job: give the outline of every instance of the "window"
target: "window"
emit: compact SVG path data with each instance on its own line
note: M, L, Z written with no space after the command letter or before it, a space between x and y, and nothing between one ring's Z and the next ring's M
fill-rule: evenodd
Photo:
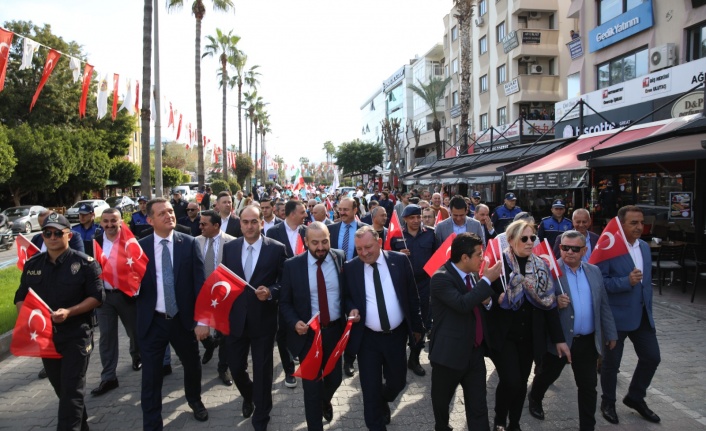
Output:
M497 26L496 27L496 33L497 43L501 43L506 35L506 33L505 22L503 22Z
M479 39L479 48L480 56L488 51L487 36L484 36Z
M452 74L454 74L458 73L458 60L457 58L452 60L452 71L451 69Z
M488 114L481 114L479 118L480 130L483 131L488 129Z
M444 64L444 75L447 79L450 75L449 74L449 67L447 63L445 66Z
M459 98L458 91L454 91L452 94L452 107L457 106L459 103Z
M457 40L458 36L458 28L459 27L455 26L451 29L451 40L453 41Z
M597 66L598 75L597 89L604 88L629 80L646 75L649 67L648 56L648 48L643 48L620 57L615 58Z
M504 64L497 68L497 83L500 84L506 82L507 78L506 77L506 65Z
M497 126L501 126L506 124L506 108L504 107L500 107L502 108L497 109Z
M600 5L599 10L599 25L604 23L626 12L631 9L636 7L643 3L646 0L599 0Z
M486 75L484 75L480 77L479 82L480 93L483 93L488 91L488 76Z
M706 57L706 24L702 23L694 27L687 29L687 62Z
M478 10L479 16L482 16L486 14L487 12L487 1L485 0L480 0L478 3Z

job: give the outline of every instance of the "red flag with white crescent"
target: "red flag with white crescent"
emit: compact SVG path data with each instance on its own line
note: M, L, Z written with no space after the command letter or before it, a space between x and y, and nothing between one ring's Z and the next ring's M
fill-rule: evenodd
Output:
M18 269L22 271L24 267L26 261L36 254L40 252L40 249L38 248L25 237L22 235L17 235L15 242L16 242L18 259L17 264Z
M321 331L319 319L319 312L308 322L309 329L314 331L314 340L305 358L300 363L300 367L292 374L296 377L299 377L306 380L317 380L321 372L321 366L323 358L323 350L321 336Z
M294 252L296 256L303 254L306 251L301 235L297 235L297 237L296 248Z
M118 110L118 101L119 79L119 74L114 73L113 76L113 90L112 113L112 118L113 122L116 119Z
M404 238L401 226L396 210L393 210L389 225L388 232L384 243L383 250L391 250L391 242L393 238Z
M434 226L438 225L439 223L443 221L443 216L441 210L441 208L438 209L436 217L435 219Z
M557 261L553 253L553 249L549 245L548 240L545 238L540 244L534 247L532 252L546 262L554 278L559 278L562 274L561 270L558 266Z
M324 368L322 376L323 377L331 373L337 365L338 361L344 352L347 345L350 337L350 333L353 322L352 320L348 320L344 330L342 336L331 355L328 359Z
M233 303L243 292L247 283L222 264L220 264L206 280L201 288L195 304L194 315L194 320L213 328L226 335L230 334L230 328L229 315Z
M9 61L9 54L12 43L13 33L4 29L0 28L0 93L3 89L6 76L7 65Z
M38 98L40 93L44 86L47 80L53 71L61 55L59 52L51 48L46 59L42 75L38 86L32 100L30 107L30 112L31 112Z
M594 264L623 255L628 254L627 242L624 235L619 219L615 217L607 224L599 238L593 250L589 259L589 263Z
M116 279L116 275L115 271L109 261L108 257L104 255L102 247L98 243L94 238L93 243L93 256L97 263L98 262L102 269L101 273L100 278L108 282L112 286Z
M113 245L118 247L117 262L115 270L118 274L118 282L116 287L130 297L136 295L139 291L141 281L144 276L149 259L147 258L137 240L124 223L121 226L118 243Z
M86 108L87 98L89 90L93 72L93 66L87 63L84 68L82 83L82 92L79 104L79 114L80 118L84 118L86 113Z
M451 233L451 234L441 245L437 250L426 263L423 268L426 273L431 277L437 270L449 260L451 252L451 245L456 235L455 233Z
M486 249L483 254L483 261L479 272L479 276L483 276L485 268L493 267L497 262L501 260L501 256L502 252L500 248L499 242L497 238L493 238L487 241Z
M17 320L13 331L10 349L13 355L18 356L49 358L63 358L56 350L53 340L53 326L51 316L52 312L45 302L38 296L34 290L30 288L28 293L24 300L21 308L18 314Z

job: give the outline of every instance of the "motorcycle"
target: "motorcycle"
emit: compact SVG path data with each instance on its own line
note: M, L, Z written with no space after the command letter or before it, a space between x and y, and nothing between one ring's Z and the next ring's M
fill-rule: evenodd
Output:
M12 247L15 240L14 234L12 230L11 224L8 219L4 214L0 214L0 249L8 250Z

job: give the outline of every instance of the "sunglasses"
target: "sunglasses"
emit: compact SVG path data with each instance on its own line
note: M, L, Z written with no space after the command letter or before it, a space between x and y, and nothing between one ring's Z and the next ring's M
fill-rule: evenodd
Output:
M560 247L562 251L567 252L570 250L575 253L579 253L583 247L584 246L573 246L565 245L561 244Z
M64 233L69 233L59 230L53 230L55 231L50 230L46 230L42 231L43 238L50 238L53 236L52 235L57 238L61 238L66 234Z
M528 240L533 243L536 241L537 237L536 235L532 235L530 236L522 236L520 239L522 243L524 243L528 242Z

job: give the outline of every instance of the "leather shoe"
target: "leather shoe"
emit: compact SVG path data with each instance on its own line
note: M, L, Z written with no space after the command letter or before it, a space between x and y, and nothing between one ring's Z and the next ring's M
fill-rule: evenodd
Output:
M248 418L253 414L254 410L254 405L252 401L250 400L245 400L243 401L242 410L242 414L244 418Z
M416 375L422 377L426 374L424 369L418 361L409 360L407 365L410 370Z
M44 367L39 371L38 376L39 379L43 379L47 378L47 373L45 368Z
M98 387L92 390L91 394L95 396L103 395L109 391L119 387L118 379L106 381L101 381Z
M613 424L619 424L619 419L615 409L615 403L610 403L606 401L602 401L601 406L601 412L604 418L609 422Z
M196 420L203 422L208 420L208 412L204 405L201 401L198 401L193 403L188 403L189 406L193 411L194 416Z
M383 400L382 405L383 416L383 420L385 425L389 425L391 422L391 411L388 402Z
M139 358L133 358L132 365L132 369L135 371L139 371L142 367L141 359Z
M233 382L231 374L229 370L227 370L223 372L219 372L219 377L222 381L225 386L232 386L234 382Z
M329 422L333 419L333 408L331 402L322 402L322 415L325 420Z
M351 363L344 361L344 365L343 368L345 375L349 377L353 377L355 373L355 371L352 363Z
M201 361L203 363L201 364L206 364L212 359L214 351L216 347L216 342L214 341L210 341L207 345Z
M167 376L172 374L172 368L170 364L163 366L163 376Z
M644 400L642 401L636 401L626 396L623 400L623 402L626 406L635 410L644 418L651 422L656 423L660 423L660 417L654 413L651 409L649 409Z
M528 393L528 405L529 413L535 418L540 420L544 420L545 416L541 402L535 401L532 397L530 393Z

